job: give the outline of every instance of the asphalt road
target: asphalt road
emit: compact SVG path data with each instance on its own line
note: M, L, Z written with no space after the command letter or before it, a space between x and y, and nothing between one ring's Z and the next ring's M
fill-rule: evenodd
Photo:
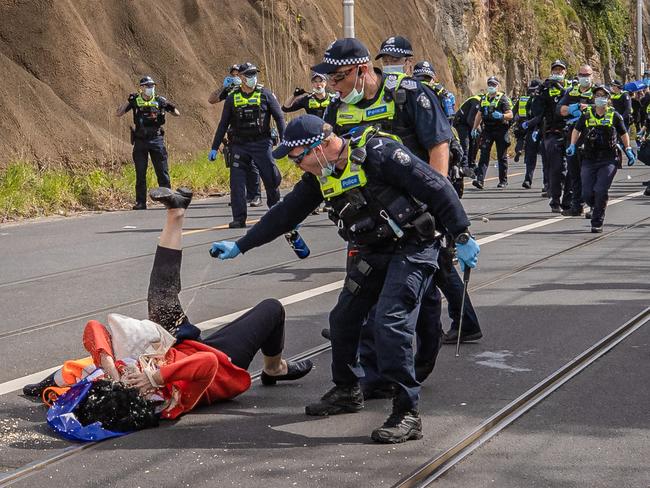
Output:
M101 443L14 481L11 486L206 486L276 487L391 486L431 457L443 452L501 407L650 305L650 261L646 255L650 232L650 197L635 196L642 180L650 179L650 168L641 166L619 171L610 198L625 198L608 208L604 238L594 241L585 218L558 218L539 195L539 179L532 190L521 189L522 164L514 164L509 189L497 191L495 179L482 192L469 188L463 202L473 219L472 230L483 243L478 268L472 275L472 295L485 335L479 343L462 346L460 358L454 358L453 347L444 347L434 373L423 386L421 409L425 438L397 446L376 445L369 440L371 430L382 423L390 409L389 401L370 401L362 413L319 419L304 416L304 405L314 400L330 387L328 351L315 356L315 370L300 383L269 388L257 384L234 401L201 409L158 428ZM0 321L0 476L67 450L72 445L54 436L44 422L45 408L9 390L8 382L54 367L67 359L85 356L80 335L89 318L105 319L107 311L145 318L147 282L165 210L154 209L143 212L114 212L0 227L0 311L5 320ZM650 416L647 411L650 348L647 325L613 351L437 481L442 486L650 486ZM324 292L319 288L343 279L344 246L325 215L310 216L301 232L313 252L307 260L298 260L282 238L227 263L213 260L206 254L211 241L238 237L242 231L222 228L231 218L225 197L194 202L187 215L184 242L182 303L191 319L207 328L215 323L208 321L246 309L266 297L293 297L287 306L286 355L292 356L324 343L319 334L337 297L337 285ZM255 208L248 217L253 220L264 213Z

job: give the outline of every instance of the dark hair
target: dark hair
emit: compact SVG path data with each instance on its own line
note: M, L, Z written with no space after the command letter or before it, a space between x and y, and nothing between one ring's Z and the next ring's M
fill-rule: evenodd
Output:
M157 426L159 418L155 411L155 403L147 400L140 396L137 389L128 387L121 383L116 383L106 380L98 380L91 387L86 397L75 409L75 414L83 426L99 421L105 429L118 432L128 432Z

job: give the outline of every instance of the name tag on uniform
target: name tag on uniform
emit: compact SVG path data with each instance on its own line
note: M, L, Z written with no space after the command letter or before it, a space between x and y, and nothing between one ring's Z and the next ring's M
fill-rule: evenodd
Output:
M341 113L343 114L338 114L338 117L342 119L350 119L354 118L354 115L352 114Z
M366 116L369 117L385 113L387 112L388 108L386 105L375 108L366 110Z
M360 181L358 175L354 175L343 180L341 180L341 185L343 189L345 189L358 185Z

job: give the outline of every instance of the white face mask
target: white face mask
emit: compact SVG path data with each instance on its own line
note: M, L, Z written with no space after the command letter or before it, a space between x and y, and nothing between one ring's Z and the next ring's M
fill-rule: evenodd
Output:
M315 88L314 89L314 93L318 94L322 94L325 93L325 87L317 87Z
M326 160L326 164L323 165L317 151L320 147L321 154L324 150L320 146L314 149L314 154L321 169L321 176L326 178L330 176L334 173L335 169L335 164Z
M490 94L496 94L497 90L497 87L493 86L488 86L487 89L487 93Z
M404 73L404 65L387 65L382 68L384 74L395 73Z
M348 104L353 105L361 101L364 95L365 81L365 77L363 80L361 90L356 90L356 85L358 80L359 70L357 67L357 74L356 74L354 87L350 93L346 97L341 97L341 101Z
M245 78L245 82L246 86L250 88L254 88L257 84L257 76L252 76L254 77L247 77Z
M587 76L585 77L578 77L578 82L581 87L585 88L590 86L592 82L592 78L591 76Z
M595 97L594 100L595 106L598 107L603 107L607 106L608 102L608 98L606 97Z
M147 97L151 97L154 95L154 91L155 91L154 87L145 87L143 90L143 94Z
M549 79L560 82L564 81L565 76L561 74L551 74L549 78Z

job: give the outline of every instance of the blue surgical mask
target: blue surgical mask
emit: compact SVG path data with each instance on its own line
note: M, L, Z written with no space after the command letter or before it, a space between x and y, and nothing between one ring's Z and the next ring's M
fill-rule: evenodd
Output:
M325 87L316 87L318 88L314 88L314 93L318 94L322 94L325 93Z
M646 83L646 86L650 86L650 78L645 78L642 80L645 85Z
M155 92L155 88L153 87L145 87L142 91L145 96L150 98L151 96L152 98Z
M497 92L497 87L495 86L488 86L487 89L487 93L490 94L496 94Z
M404 73L404 65L386 65L388 66L383 66L382 70L384 74L397 73Z
M564 81L565 76L561 74L551 74L549 78L551 80L560 82Z
M355 78L355 84L353 90L346 96L341 98L341 101L347 104L354 105L363 99L364 94L365 82L365 78L363 79L361 90L356 90L356 86L358 79L359 71L357 68L357 74Z
M245 78L245 82L246 86L250 88L254 88L257 84L257 76L252 76L254 77L247 77Z
M595 97L594 100L595 106L598 107L603 107L607 106L608 102L608 98L606 97Z
M314 154L321 168L321 176L326 178L332 175L336 169L334 163L330 162L326 160L324 165L322 163L317 151L320 149L322 153L322 148L317 148L316 147Z
M592 82L592 77L590 76L586 76L588 77L578 77L578 82L581 87L585 88L590 86Z

